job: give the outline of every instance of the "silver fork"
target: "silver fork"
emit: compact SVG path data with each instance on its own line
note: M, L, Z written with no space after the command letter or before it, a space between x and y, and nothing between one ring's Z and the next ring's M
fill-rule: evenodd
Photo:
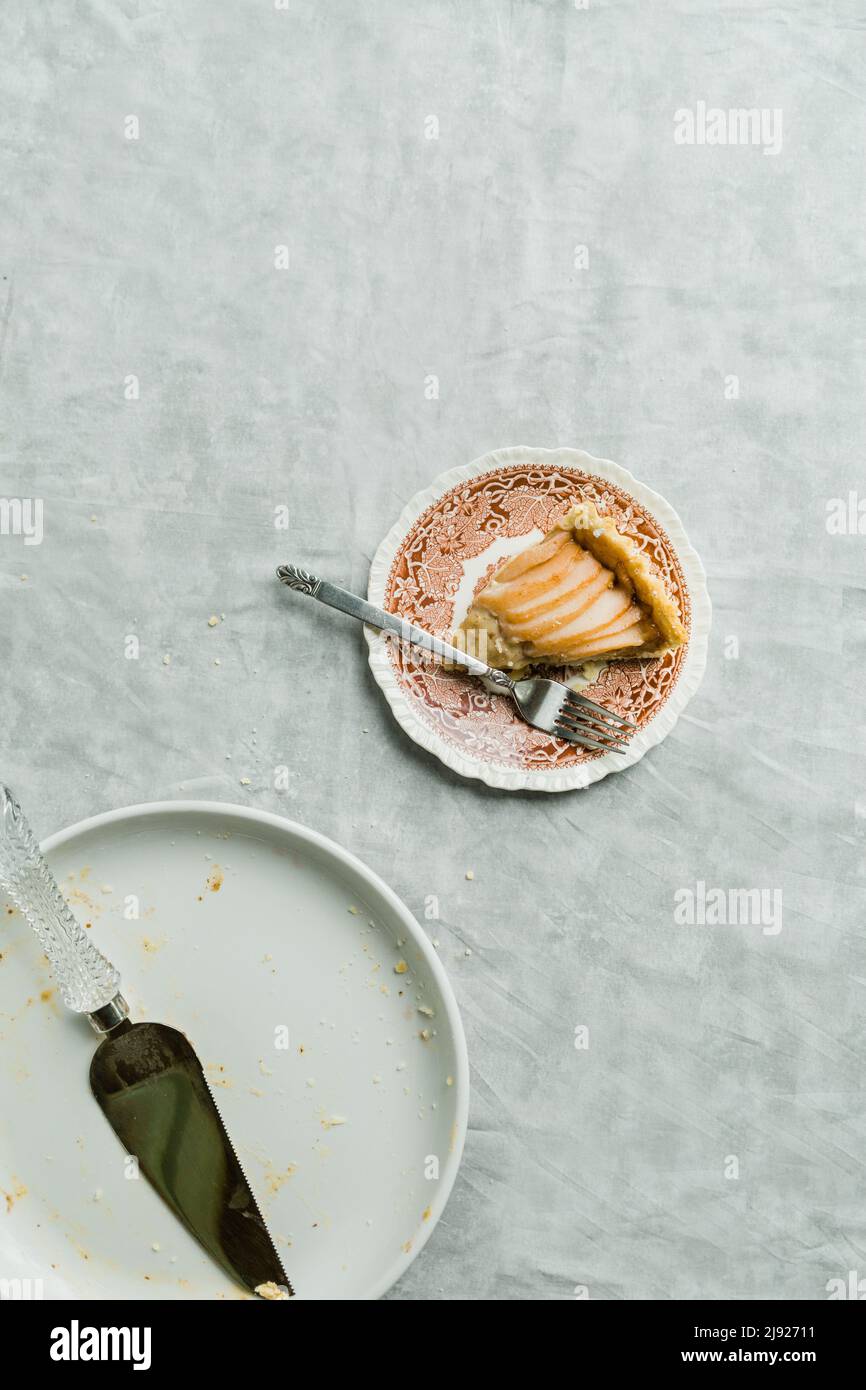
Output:
M638 726L572 690L561 682L539 677L514 681L506 673L447 643L396 615L388 613L355 595L294 565L280 565L276 572L279 579L290 588L320 601L382 631L393 633L404 640L492 682L498 689L512 697L524 719L532 726L566 741L598 751L626 752L621 741Z

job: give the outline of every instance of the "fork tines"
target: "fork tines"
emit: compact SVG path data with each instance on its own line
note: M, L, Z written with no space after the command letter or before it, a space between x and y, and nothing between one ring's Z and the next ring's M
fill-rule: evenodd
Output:
M568 689L564 701L563 708L572 710L576 714L586 713L587 717L589 711L603 721L614 726L621 726L625 729L635 731L638 727L633 722L589 700L578 692Z
M617 738L601 734L594 726L584 722L572 722L560 714L553 729L557 736L567 741L579 744L592 750L625 753L626 745Z
M626 751L623 739L637 727L634 723L598 705L575 692L568 690L564 698L555 725L556 731L560 737L597 751L615 751L621 753Z

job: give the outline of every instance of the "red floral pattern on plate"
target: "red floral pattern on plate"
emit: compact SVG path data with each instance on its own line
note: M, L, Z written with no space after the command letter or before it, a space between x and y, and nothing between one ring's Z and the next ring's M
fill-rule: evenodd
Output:
M452 630L454 598L462 581L464 564L500 537L518 538L538 529L545 532L575 501L592 500L600 512L613 516L619 529L632 537L677 598L684 624L690 628L691 604L682 568L669 538L654 517L623 489L604 478L583 471L542 464L501 467L462 483L445 493L415 521L397 551L387 581L384 607L440 635ZM397 681L424 723L463 754L505 768L536 772L567 768L604 755L558 741L524 723L509 697L489 693L478 679L446 671L396 642L389 650ZM659 659L613 662L584 693L594 700L645 728L665 703L678 680L687 645Z

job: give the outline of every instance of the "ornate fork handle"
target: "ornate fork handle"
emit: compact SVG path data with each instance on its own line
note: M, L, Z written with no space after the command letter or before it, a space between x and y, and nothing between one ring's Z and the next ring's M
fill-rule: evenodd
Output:
M488 666L484 662L401 618L384 610L337 586L293 565L282 565L276 570L278 578L289 587L316 599L378 629L395 634L403 640L488 679L507 692L512 692L513 683L506 673Z
M323 581L318 579L307 571L295 566L286 565L280 567L277 572L282 582L292 589L296 591L312 597L317 597Z
M102 1032L111 1017L116 1023L127 1014L127 1007L119 994L120 974L91 942L67 905L44 859L31 829L14 795L8 787L0 783L0 886L20 910L36 934L57 978L65 1004L73 1011L90 1014L95 1027Z

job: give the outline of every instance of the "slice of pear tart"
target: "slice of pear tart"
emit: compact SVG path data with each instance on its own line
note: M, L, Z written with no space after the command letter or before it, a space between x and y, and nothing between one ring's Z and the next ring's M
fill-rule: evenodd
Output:
M502 564L476 599L461 627L461 642L498 669L513 671L540 665L572 665L659 656L684 644L688 636L675 599L632 539L618 530L612 517L601 515L593 503L583 502L570 509L541 540Z

